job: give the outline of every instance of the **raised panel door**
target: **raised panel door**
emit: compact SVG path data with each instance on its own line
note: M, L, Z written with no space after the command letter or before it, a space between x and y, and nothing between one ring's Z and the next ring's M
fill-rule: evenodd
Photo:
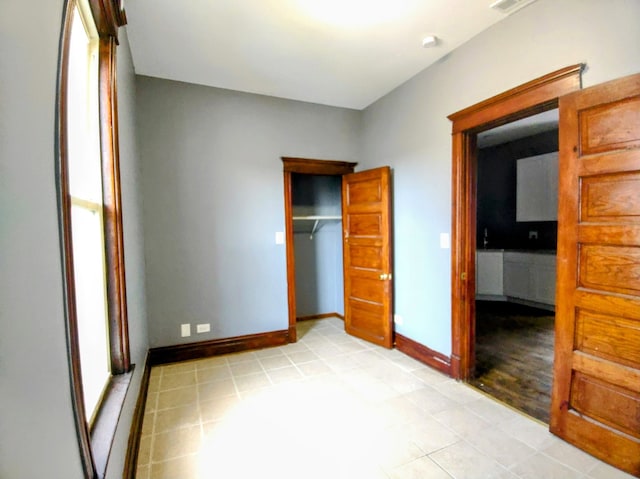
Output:
M385 167L344 175L342 186L344 286L345 328L347 333L388 348L393 346L392 311L392 287L390 209L390 168Z
M558 237L558 273L556 315L556 335L550 430L564 439L623 470L640 477L640 333L640 190L637 186L640 173L640 73L570 94L560 99L560 184L561 196Z

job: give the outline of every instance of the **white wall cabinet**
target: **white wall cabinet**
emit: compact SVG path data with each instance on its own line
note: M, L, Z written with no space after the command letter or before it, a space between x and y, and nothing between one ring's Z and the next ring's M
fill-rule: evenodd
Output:
M556 255L516 252L504 252L504 296L550 305L555 305L556 263Z
M481 296L503 296L503 251L478 251L476 257L476 295Z
M516 222L536 221L557 221L558 195L558 151L517 160Z

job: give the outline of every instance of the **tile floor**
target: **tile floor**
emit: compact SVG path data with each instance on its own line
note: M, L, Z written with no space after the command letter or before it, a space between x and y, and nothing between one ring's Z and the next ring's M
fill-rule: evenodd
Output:
M614 479L630 477L552 436L544 425L506 407L466 385L456 382L395 350L386 350L344 334L342 320L332 318L299 323L299 342L285 346L161 366L152 368L140 447L137 472L138 479L246 478L313 479L508 478Z

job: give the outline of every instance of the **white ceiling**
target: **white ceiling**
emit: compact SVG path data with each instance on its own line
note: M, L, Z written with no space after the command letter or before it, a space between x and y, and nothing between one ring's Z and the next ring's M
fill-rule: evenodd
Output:
M489 8L493 0L127 0L126 7L128 22L127 30L136 73L149 76L341 107L363 109L396 87L493 24L505 18L505 14ZM422 39L427 35L437 35L440 41L435 48L422 48Z
M534 115L479 133L477 137L477 147L484 148L505 143L537 134L553 130L558 128L559 116L558 108Z

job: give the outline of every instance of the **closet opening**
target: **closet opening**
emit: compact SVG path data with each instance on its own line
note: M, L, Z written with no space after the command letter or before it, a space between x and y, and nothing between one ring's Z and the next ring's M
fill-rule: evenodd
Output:
M292 173L292 197L295 268L296 308L296 321L336 316L344 319L343 284L341 190L342 185L341 177L328 175L313 175Z
M343 244L342 233L342 176L353 172L357 163L294 158L282 158L284 175L285 217L288 295L289 331L289 342L297 341L296 323L301 320L338 316L344 320Z

